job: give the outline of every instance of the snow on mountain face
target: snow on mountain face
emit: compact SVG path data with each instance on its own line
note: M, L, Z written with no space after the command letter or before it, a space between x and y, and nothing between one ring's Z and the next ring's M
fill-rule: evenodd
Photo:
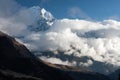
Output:
M9 34L16 37L17 39L23 43L33 52L38 55L42 59L53 63L70 65L83 67L94 71L106 74L108 74L114 71L120 67L120 52L119 54L120 48L120 42L119 44L120 38L120 23L119 21L111 20L105 20L101 22L97 22L82 20L75 19L71 20L72 19L67 19L55 20L53 16L48 12L44 9L42 9L38 6L34 6L34 7L22 9L16 14L10 18L1 18L0 16L0 30Z
M42 9L39 7L33 7L29 10L33 13L30 14L34 15L35 14L36 15L35 20L33 23L28 26L28 30L29 29L32 31L38 32L39 31L46 31L50 26L54 20L54 18L51 13L47 11L43 8Z
M52 21L54 18L51 13L47 11L43 8L41 10L41 14L43 18L49 21Z

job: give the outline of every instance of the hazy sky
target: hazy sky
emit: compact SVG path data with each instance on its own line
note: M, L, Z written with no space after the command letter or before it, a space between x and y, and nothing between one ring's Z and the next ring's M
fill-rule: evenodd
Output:
M56 18L77 18L98 20L111 19L115 19L119 20L120 16L120 0L17 0L19 4L23 5L24 6L31 7L29 6L37 5L41 7L43 7L47 10L51 12Z

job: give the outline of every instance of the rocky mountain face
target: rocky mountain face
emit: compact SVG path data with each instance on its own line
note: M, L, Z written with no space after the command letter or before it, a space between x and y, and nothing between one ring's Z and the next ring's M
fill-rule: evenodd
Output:
M120 69L119 69L114 72L110 74L109 73L109 77L113 80L120 80Z
M16 80L110 80L107 76L97 73L89 71L76 68L62 65L57 65L44 62L39 59L35 56L23 45L18 42L13 38L8 35L4 34L5 33L0 32L0 80L10 80L8 79Z
M42 79L30 76L26 75L25 75L18 73L8 70L0 70L0 80L42 80Z

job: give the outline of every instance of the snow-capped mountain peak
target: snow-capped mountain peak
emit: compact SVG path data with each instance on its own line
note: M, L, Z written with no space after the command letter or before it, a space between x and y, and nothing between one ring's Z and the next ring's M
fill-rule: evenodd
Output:
M49 28L51 24L54 20L54 18L52 14L43 8L37 7L33 7L32 12L32 13L35 12L36 13L35 18L36 16L35 20L32 22L33 23L29 25L28 28L30 31L34 31L37 32L42 31L46 31L48 28L49 30ZM33 16L33 18L34 18L34 17Z
M53 20L54 18L52 14L44 9L43 7L41 10L41 13L42 17L46 19L47 20Z

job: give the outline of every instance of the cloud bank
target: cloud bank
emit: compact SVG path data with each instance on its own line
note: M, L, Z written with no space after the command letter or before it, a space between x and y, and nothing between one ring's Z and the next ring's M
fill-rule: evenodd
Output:
M120 39L120 22L115 20L106 20L97 22L77 19L61 19L53 20L53 18L52 14L41 8L37 6L34 6L30 8L27 8L22 6L18 6L18 4L13 0L8 0L10 4L9 3L8 7L6 2L4 5L0 5L0 26L0 30L9 34L16 38L19 41L23 43L35 54L41 58L41 59L52 63L69 65L73 66L77 66L81 67L101 73L108 74L116 70L120 67ZM1 7L2 6L6 6L8 10L8 11L4 10L4 7ZM4 0L0 0L0 4L3 2L4 4ZM19 8L16 13L16 7L20 7Z

